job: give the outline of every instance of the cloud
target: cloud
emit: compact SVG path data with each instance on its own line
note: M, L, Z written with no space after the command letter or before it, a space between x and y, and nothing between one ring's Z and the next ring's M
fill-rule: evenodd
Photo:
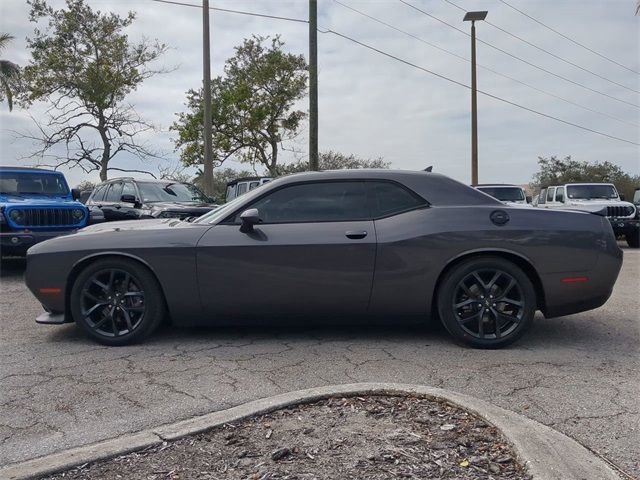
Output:
M382 156L398 168L420 169L433 164L436 170L468 183L470 176L470 91L461 87L378 54L334 35L319 33L319 73L320 149L332 149L369 157ZM636 174L640 172L639 147L611 140L561 124L481 95L479 99L479 139L480 179L484 182L527 182L536 169L538 155L569 155L582 160L609 160ZM199 9L144 1L87 0L93 8L122 14L133 9L138 15L129 33L132 39L155 38L172 47L159 64L178 67L173 72L150 79L128 98L141 115L164 129L148 139L177 160L168 128L184 108L185 92L201 83L201 13ZM637 25L631 2L553 2L509 0L533 16L622 63L640 70ZM319 27L336 30L385 51L466 84L470 83L470 64L354 13L330 0L319 1ZM638 90L638 77L561 38L495 0L476 1L468 8L489 10L488 20L536 44L615 81ZM477 72L479 89L554 116L636 142L640 141L639 129L559 101L482 69ZM290 52L307 54L307 25L212 11L212 74L221 75L224 60L233 54L233 48L252 34L269 35L280 34ZM640 122L639 110L558 79L479 43L478 63L562 97L636 124ZM341 0L345 3L468 59L470 38L394 0L365 1ZM479 38L579 83L634 103L640 102L639 95L608 83L522 43L485 23L477 24ZM23 65L29 58L24 39L32 30L23 0L2 0L0 30L15 34L17 40L2 56ZM23 111L8 112L0 105L0 140L3 165L29 152L27 143L13 140L6 130L27 128L28 120ZM252 1L213 1L214 6L299 18L307 17L307 1ZM470 26L462 22L463 12L440 0L407 0L422 9L466 31ZM307 127L297 139L296 149L307 152ZM80 170L67 172L73 184L85 178ZM122 156L117 164L139 167L138 161ZM30 113L36 117L43 111L37 105ZM59 0L50 1L57 9L64 4ZM291 160L294 156L286 151L283 158Z

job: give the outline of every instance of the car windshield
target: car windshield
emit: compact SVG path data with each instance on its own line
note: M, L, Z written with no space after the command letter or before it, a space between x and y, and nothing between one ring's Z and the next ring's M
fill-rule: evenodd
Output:
M478 189L483 192L501 201L510 201L514 202L519 201L525 201L525 195L523 189L519 187L479 187Z
M601 184L592 184L590 185L571 185L567 186L567 197L570 199L582 199L586 200L593 199L617 199L618 197L617 191L613 185Z
M33 195L56 196L65 196L69 194L69 190L64 177L60 174L9 172L0 172L0 194L11 195Z
M165 183L139 182L138 185L144 202L186 202L209 203L211 200L193 185L184 183Z

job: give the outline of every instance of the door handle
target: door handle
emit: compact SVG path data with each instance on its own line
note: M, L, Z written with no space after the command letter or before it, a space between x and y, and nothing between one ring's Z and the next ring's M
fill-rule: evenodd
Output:
M368 232L366 231L349 231L345 232L346 237L352 239L361 239L366 237Z

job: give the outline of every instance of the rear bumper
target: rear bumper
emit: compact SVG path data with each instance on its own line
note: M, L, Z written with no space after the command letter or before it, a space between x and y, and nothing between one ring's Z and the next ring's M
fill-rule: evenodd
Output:
M545 290L545 306L542 310L546 317L552 317L573 314L594 309L603 305L610 297L622 265L623 257L623 252L612 239L605 252L599 254L594 268L586 271L556 273L541 275L541 279ZM574 278L587 279L583 281L567 281Z

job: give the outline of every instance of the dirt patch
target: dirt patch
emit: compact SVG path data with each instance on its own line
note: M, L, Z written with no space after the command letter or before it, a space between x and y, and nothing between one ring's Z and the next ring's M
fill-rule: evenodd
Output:
M210 480L234 479L253 480L286 479L445 479L530 479L511 447L497 429L476 416L443 402L404 396L367 396L360 397L334 398L296 406L214 428L210 431L116 458L84 466L46 478L83 480L110 479L173 480L177 479Z

